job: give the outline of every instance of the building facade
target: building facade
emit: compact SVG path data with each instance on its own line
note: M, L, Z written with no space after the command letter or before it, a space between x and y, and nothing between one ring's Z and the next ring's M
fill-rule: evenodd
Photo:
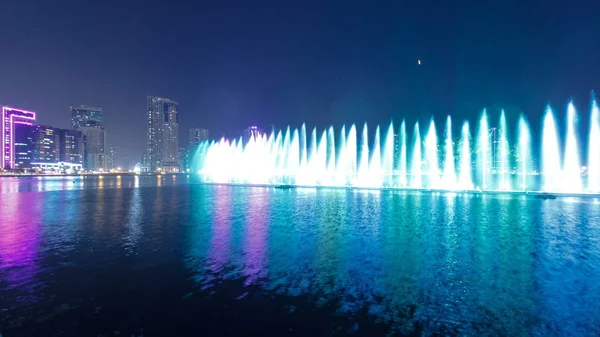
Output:
M83 166L85 170L93 171L108 170L108 161L106 147L106 133L104 128L96 122L88 121L85 126L78 128L83 137L84 150L83 157Z
M82 106L76 107L71 107L71 128L74 130L87 125L90 121L98 125L103 125L103 110L102 108Z
M179 136L178 103L167 98L147 96L147 165L144 166L148 171L153 172L161 171L164 172L179 172Z
M58 130L50 126L37 125L33 127L33 132L32 137L33 141L32 162L35 163L55 163L60 161L60 136Z
M1 145L0 168L7 169L15 169L15 135L21 131L20 128L25 127L31 127L35 118L35 113L28 111L7 107L2 107Z
M30 125L19 125L19 127L15 128L14 133L15 138L14 147L15 158L14 167L15 170L25 170L30 168L33 158L33 150L34 146L33 137L33 132L34 126Z
M107 155L107 168L110 170L116 169L117 168L116 161L116 150L115 146L111 145L109 148L109 151Z
M140 166L139 164L140 172L150 172L149 161L148 155L147 153L143 153L141 157Z
M200 143L209 139L209 131L205 129L199 128L193 128L189 129L189 147L192 148L196 147Z
M81 132L73 130L65 129L58 129L60 142L60 161L75 164L82 164L84 151L83 136Z

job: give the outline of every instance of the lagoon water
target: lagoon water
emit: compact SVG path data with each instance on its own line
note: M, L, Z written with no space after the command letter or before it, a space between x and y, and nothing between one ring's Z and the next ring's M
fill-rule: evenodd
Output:
M600 335L600 200L591 198L559 198L554 201L507 195L434 194L418 192L299 188L286 190L264 187L205 185L188 176L104 177L76 178L0 178L0 333L4 336L108 336L257 335L310 336L351 334L358 336L401 335L505 335L509 336Z

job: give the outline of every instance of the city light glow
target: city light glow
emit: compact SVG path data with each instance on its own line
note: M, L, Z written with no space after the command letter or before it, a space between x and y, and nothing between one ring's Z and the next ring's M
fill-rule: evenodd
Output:
M4 106L2 109L2 124L1 128L2 138L1 137L2 151L0 161L0 167L5 169L10 168L14 168L15 163L14 156L15 149L14 148L14 142L15 124L24 125L32 125L31 121L35 120L35 113L33 112Z

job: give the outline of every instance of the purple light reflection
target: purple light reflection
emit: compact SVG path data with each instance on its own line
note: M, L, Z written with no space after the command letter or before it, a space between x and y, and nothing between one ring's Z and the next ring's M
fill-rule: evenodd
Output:
M6 289L0 288L2 290L16 289L20 292L24 292L22 302L28 302L36 299L26 297L34 293L33 289L39 285L35 279L40 270L38 263L38 254L41 238L39 205L42 204L42 195L38 193L11 193L2 195L2 211L0 215L0 284L7 284Z
M209 259L210 263L211 272L218 273L223 270L228 261L228 257L230 249L231 225L231 186L216 186L216 200L212 231L212 237L210 245Z
M267 275L267 242L268 220L268 211L270 192L264 188L252 188L246 219L246 236L244 246L246 261L244 268L244 274L247 278L244 284L249 285L254 283Z

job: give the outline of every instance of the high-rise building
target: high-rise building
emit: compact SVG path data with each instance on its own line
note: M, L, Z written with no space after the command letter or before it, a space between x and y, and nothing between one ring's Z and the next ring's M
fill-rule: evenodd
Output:
M71 121L72 129L75 130L80 127L84 127L89 121L93 122L97 125L103 126L103 112L102 108L91 107L83 106L78 107L71 107Z
M65 129L58 129L60 142L60 161L75 164L82 164L83 162L84 146L82 133L80 131Z
M186 172L189 167L189 163L190 155L193 150L189 148L180 147L179 154L179 167L181 172Z
M146 152L144 152L141 157L140 166L140 172L150 172L149 162L148 155Z
M71 107L71 123L72 129L81 132L83 148L82 155L82 164L85 169L94 171L108 169L108 150L106 142L106 131L103 122L103 109L98 107L91 107L82 105L78 107Z
M192 128L190 129L189 130L189 147L192 148L196 146L202 142L208 140L209 136L209 131L205 129L199 128Z
M115 146L111 145L109 149L109 151L107 155L107 167L110 171L110 169L115 169L117 168L116 163L116 150Z
M148 171L179 172L179 163L178 159L179 149L178 109L178 103L167 98L147 96L147 105L147 167Z
M58 130L50 126L37 125L33 127L32 140L33 140L32 163L57 163L60 159L60 138Z
M14 131L14 155L15 153L14 169L21 170L30 168L33 157L34 142L33 141L33 132L34 126L30 125L19 125Z
M24 126L28 127L32 126L35 119L35 113L33 112L7 107L2 107L2 132L1 130L2 137L0 142L2 146L2 149L0 157L0 168L7 169L11 169L15 168L15 134L19 133L19 129Z
M83 136L84 152L84 169L92 171L106 170L107 168L106 134L105 130L99 123L92 121L88 121L85 126L79 127L77 130L81 132Z

